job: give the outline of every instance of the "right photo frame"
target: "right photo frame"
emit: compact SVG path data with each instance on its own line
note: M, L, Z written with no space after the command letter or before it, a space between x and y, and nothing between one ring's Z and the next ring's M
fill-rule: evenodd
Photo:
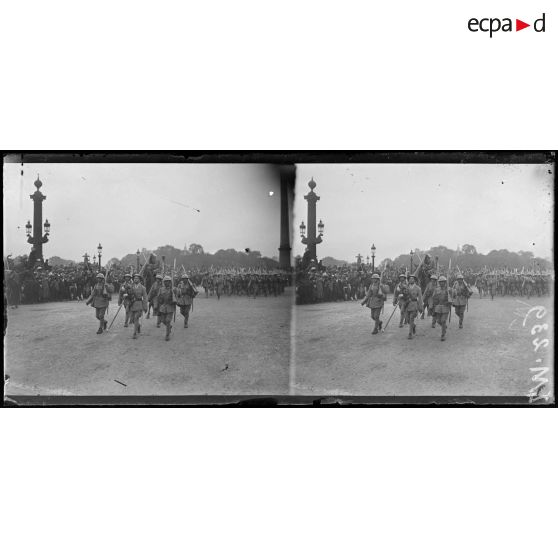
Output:
M425 153L388 154L370 157L347 157L345 161L297 163L293 225L296 302L292 328L291 395L316 397L338 403L554 404L554 257L553 234L555 166L554 153Z

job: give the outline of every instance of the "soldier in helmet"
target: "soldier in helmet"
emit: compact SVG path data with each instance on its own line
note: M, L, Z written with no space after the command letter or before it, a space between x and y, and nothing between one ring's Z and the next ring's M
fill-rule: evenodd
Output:
M166 327L166 336L164 340L169 341L172 328L172 321L175 313L177 300L176 297L176 289L172 287L172 278L166 275L163 279L163 284L158 293L158 301L159 305L158 312L161 317L161 321Z
M124 327L128 327L130 319L130 312L131 298L130 298L132 283L132 277L130 273L124 273L124 281L119 291L119 297L118 302L119 306L124 304L125 312L125 320Z
M535 284L535 282L533 279L532 275L529 273L524 279L523 283L523 287L524 291L527 296L529 300L533 293L533 288Z
M448 289L446 277L440 276L438 280L438 286L435 291L433 297L434 311L437 322L442 328L441 341L445 341L446 331L447 327L446 323L451 309L451 295Z
M177 285L176 294L177 303L180 309L180 313L184 316L184 328L188 328L188 323L190 311L193 303L193 299L197 296L198 292L193 286L187 274L184 274Z
M408 296L406 275L402 273L399 276L399 281L395 287L394 291L393 304L394 307L397 303L399 305L400 313L400 320L399 327L403 329L404 323L407 323L405 310L406 300Z
M113 285L109 283L105 283L105 276L101 273L96 274L96 282L86 303L86 305L92 304L96 311L96 317L99 321L99 329L97 330L97 334L102 334L107 327L107 321L104 319L106 311L108 307L111 296L114 291Z
M487 285L488 291L492 301L494 298L494 296L497 284L497 280L494 274L493 273L489 273L487 277Z
M371 309L371 317L375 324L372 334L377 334L380 329L381 331L382 321L380 321L380 314L390 288L386 285L381 285L380 276L375 273L372 276L372 282L364 299L361 304L363 306L365 305Z
M163 277L161 274L157 274L148 294L148 313L145 319L149 318L149 314L150 308L153 308L153 315L157 317L157 323L156 325L159 329L161 322L161 316L158 311L159 304L158 299L158 294L160 289L162 285Z
M408 339L411 339L416 333L416 328L415 319L418 313L423 311L423 302L421 289L416 282L416 277L413 273L409 275L408 297L406 307L406 312L409 325L409 330Z
M468 299L472 294L472 291L464 281L463 275L459 274L456 278L456 282L453 287L452 292L453 304L456 314L459 318L459 328L462 329L463 327L464 312L467 305Z
M436 320L434 314L433 299L433 295L437 286L437 276L433 273L430 278L430 281L427 286L424 293L423 292L424 309L420 318L424 319L424 315L427 310L427 312L429 317L432 317L432 328L435 328Z
M130 299L130 310L131 320L134 325L133 339L136 339L141 330L140 318L144 312L147 312L147 293L145 288L140 281L141 277L140 273L135 273L133 277L133 283L129 289L130 294L123 295Z

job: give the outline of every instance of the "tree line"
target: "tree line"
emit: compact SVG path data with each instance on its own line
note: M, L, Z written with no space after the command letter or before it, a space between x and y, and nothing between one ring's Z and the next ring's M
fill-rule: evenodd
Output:
M551 263L548 259L536 257L531 251L523 251L515 252L505 249L493 250L485 254L477 252L475 245L465 244L458 250L454 250L442 245L433 247L427 250L413 249L413 270L417 267L427 252L434 260L437 256L440 265L447 268L451 262L452 267L457 266L463 269L468 268L478 269L486 267L499 269L506 268L513 270L517 268L518 270L525 269L546 270L551 268ZM381 266L397 267L395 268L406 267L410 269L411 254L402 254L393 259L386 258L381 262Z
M161 246L151 251L143 247L140 251L139 262L141 268L151 254L155 254L158 260L165 258L166 265L173 266L175 259L177 268L181 268L182 264L186 269L199 268L223 267L266 268L278 268L280 263L275 259L262 256L260 251L247 249L240 251L231 248L227 249L221 249L212 254L205 252L201 244L191 244L182 250L171 245ZM112 265L125 268L130 267L136 268L138 257L136 252L127 254L121 258L113 258L103 262L103 267ZM73 261L54 256L48 259L49 267L66 266L78 263ZM17 266L29 267L29 255L23 255L9 260ZM91 258L89 263L93 265Z

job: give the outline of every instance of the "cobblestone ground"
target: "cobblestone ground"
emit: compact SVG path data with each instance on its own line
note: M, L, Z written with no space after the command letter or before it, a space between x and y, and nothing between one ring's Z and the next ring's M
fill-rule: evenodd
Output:
M8 328L5 340L5 373L10 377L5 386L5 395L251 395L279 395L289 393L290 331L292 303L292 287L281 296L255 299L240 297L205 298L203 293L197 297L187 330L178 312L170 342L165 342L165 328L156 329L156 319L142 319L142 332L137 340L132 339L133 328L124 328L124 310L120 312L111 329L101 335L96 334L98 324L93 310L82 302L62 302L23 306L9 310ZM114 301L110 304L109 325L118 307Z
M445 343L440 341L441 328L432 329L430 319L417 320L417 336L411 340L407 339L408 328L399 329L399 310L396 311L386 332L371 336L373 327L370 312L357 301L297 306L295 314L296 345L295 351L296 375L293 390L300 395L389 395L410 396L433 395L456 396L525 396L540 383L531 377L540 372L529 368L549 366L548 373L542 374L551 381L542 388L540 393L554 392L552 380L553 370L551 359L554 347L553 330L553 302L551 298L523 298L501 297L480 299L475 292L469 303L469 311L465 313L464 329L458 329L458 320L453 312ZM539 319L535 310L531 312L523 325L524 318L529 309L538 305L544 306L547 314ZM383 320L385 324L393 308L389 299L384 309ZM543 343L536 352L533 342ZM542 341L548 338L548 345Z

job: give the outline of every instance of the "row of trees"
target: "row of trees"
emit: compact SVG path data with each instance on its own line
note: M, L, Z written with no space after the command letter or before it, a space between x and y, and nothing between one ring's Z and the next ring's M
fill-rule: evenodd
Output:
M179 269L183 264L186 269L206 267L236 267L253 268L258 267L279 268L278 259L263 257L259 251L246 249L245 251L238 251L232 248L219 250L213 254L205 252L202 246L198 244L191 244L182 250L171 245L161 246L153 250L142 248L139 258L141 267L153 252L159 260L164 256L167 265L172 266L176 259L176 265ZM137 253L133 252L119 259L113 258L103 263L103 267L113 265L125 267L131 266L135 268L137 264ZM75 262L54 256L49 259L47 264L51 267L74 264ZM11 265L27 267L28 256L24 255L10 260Z
M540 258L535 258L533 253L529 251L512 252L506 249L493 250L486 254L478 253L474 245L466 244L459 250L454 250L441 245L432 247L428 250L414 249L413 264L413 270L420 263L419 254L422 259L427 252L433 258L438 257L440 265L447 268L451 260L452 267L457 266L461 268L494 268L528 269L543 270L551 268L551 263L548 259ZM400 255L393 260L388 258L382 261L381 265L410 268L411 253Z
M165 245L152 250L143 250L143 255L140 256L140 265L141 267L152 252L160 259L164 256L167 264L172 266L176 259L176 265L179 269L183 264L186 269L192 268L211 267L226 267L230 266L237 267L259 267L274 268L279 267L278 261L271 258L263 257L259 251L246 250L242 252L231 248L218 250L214 254L206 253L201 245L190 245L190 249L186 251L178 249L170 245ZM125 256L117 263L125 267L130 265L135 267L137 262L137 254L133 253Z

